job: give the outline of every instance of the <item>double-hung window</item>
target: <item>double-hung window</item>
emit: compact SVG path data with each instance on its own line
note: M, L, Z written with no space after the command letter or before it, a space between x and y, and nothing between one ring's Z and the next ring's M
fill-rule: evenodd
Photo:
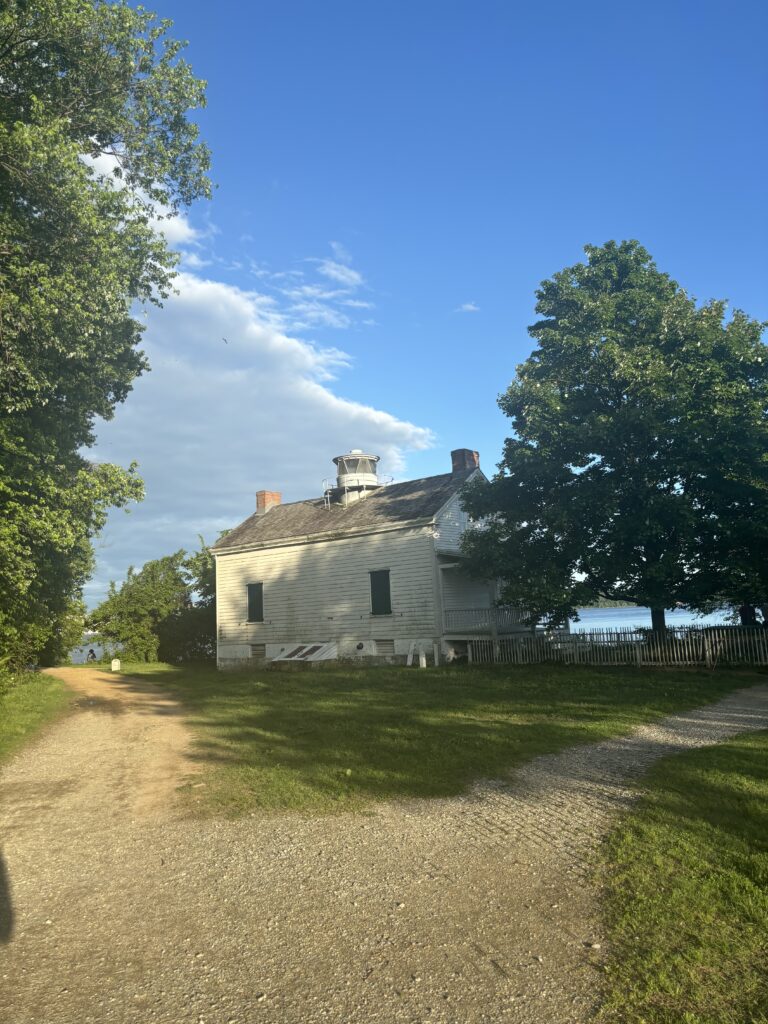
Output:
M247 620L249 623L256 622L264 622L263 587L263 583L249 583L246 588L247 590Z
M392 614L390 579L390 569L370 571L371 611L372 615L388 615Z

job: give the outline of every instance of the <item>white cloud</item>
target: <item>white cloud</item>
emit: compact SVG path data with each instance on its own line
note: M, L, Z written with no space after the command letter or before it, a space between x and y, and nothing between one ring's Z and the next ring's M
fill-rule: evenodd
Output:
M352 257L348 249L341 243L337 241L331 241L329 244L336 260L341 263L346 264L350 264L352 261Z
M328 300L338 298L346 293L342 290L330 290L323 286L308 284L298 286L283 290L283 294L289 298L298 300L309 299Z
M355 289L361 286L364 282L362 275L357 271L350 267L341 263L328 259L318 261L318 272L322 275L330 279L338 282L348 288Z
M155 229L164 235L169 246L173 248L180 246L192 244L198 241L201 233L191 225L186 214L180 213L171 217L164 213L153 220L152 224Z
M468 302L461 305L454 310L454 312L458 312L471 313L480 311L480 307L476 303L472 302Z
M164 235L169 246L173 247L194 244L202 237L202 233L193 227L183 212L172 214L168 208L154 202L151 207L157 215L150 220L153 228ZM103 153L93 157L87 154L82 157L83 161L94 173L97 178L117 189L125 188L123 179L115 174L120 164L117 157ZM148 197L145 192L138 193L146 201Z
M319 495L323 478L333 476L332 456L356 446L382 455L382 473L401 472L406 451L426 448L433 442L430 431L363 403L337 396L329 384L350 362L339 349L315 346L283 332L273 299L183 272L176 280L179 293L170 298L163 309L150 308L144 344L153 370L138 380L128 400L100 430L96 457L124 465L136 458L147 487L147 499L129 514L114 512L103 537L97 544L98 572L86 595L92 603L102 598L108 578L123 579L127 567L171 552L180 547L195 548L199 533L211 542L222 528L234 526L253 511L256 489L281 489L285 501ZM354 377L344 389L354 390Z
M303 330L313 327L325 327L337 329L348 329L352 324L351 318L340 311L320 302L299 302L290 306L288 312L288 320L291 330Z
M204 259L194 252L186 251L182 253L182 264L185 269L201 269L211 264L210 260Z
M115 169L119 167L119 162L116 157L103 153L93 156L84 153L81 158L83 163L93 170L96 176L108 179L113 183L115 187L122 187L120 183L122 180L114 175Z
M364 276L346 263L327 258L308 258L303 260L304 270L274 270L267 265L252 260L248 261L249 273L259 281L259 287L271 293L275 301L272 313L272 323L288 331L302 332L311 329L328 328L338 330L348 329L356 325L355 311L368 311L375 308L375 303L355 297L358 290L365 286ZM351 254L338 242L329 242L334 255L351 262Z

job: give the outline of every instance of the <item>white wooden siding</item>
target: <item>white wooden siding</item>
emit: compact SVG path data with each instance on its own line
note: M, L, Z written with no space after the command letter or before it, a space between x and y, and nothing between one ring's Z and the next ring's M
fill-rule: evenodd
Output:
M217 556L217 607L220 644L251 644L293 641L400 639L438 635L442 632L434 585L434 556L430 532L419 527L389 532ZM378 569L390 569L392 616L371 615L369 571ZM264 583L264 623L247 623L247 583Z
M462 510L458 493L447 504L435 520L435 547L437 551L456 553L460 551L461 536L468 526L468 514Z

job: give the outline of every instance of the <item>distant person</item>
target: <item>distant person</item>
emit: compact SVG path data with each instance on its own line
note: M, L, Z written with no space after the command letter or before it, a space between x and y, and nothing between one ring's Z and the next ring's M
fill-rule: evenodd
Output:
M88 663L96 662L97 658L95 650L91 648L88 651L86 659Z

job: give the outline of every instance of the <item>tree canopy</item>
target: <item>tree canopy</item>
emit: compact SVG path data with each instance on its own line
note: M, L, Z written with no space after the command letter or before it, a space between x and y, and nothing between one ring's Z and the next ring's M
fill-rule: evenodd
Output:
M139 571L129 568L126 579L119 588L111 582L107 598L89 616L89 626L98 633L100 641L127 660L181 662L213 659L216 651L215 568L213 556L201 538L201 549L189 556L184 550L146 563Z
M473 487L466 495L466 508L483 527L467 534L466 550L477 572L504 580L506 599L528 606L533 620L560 623L578 607L602 599L627 601L652 608L656 628L663 626L663 613L679 603L702 609L717 600L768 602L766 570L754 567L759 556L765 565L768 518L768 362L761 334L764 325L737 310L729 318L722 300L697 304L680 285L658 269L647 251L634 241L586 247L587 261L554 274L537 292L538 321L528 328L537 345L499 401L515 432L506 441L498 475L487 485Z
M9 0L0 11L0 646L21 661L39 656L77 605L81 588L91 569L91 538L103 526L108 509L142 497L136 469L94 464L83 453L93 443L96 418L110 419L147 363L139 348L142 326L135 314L136 302L160 301L170 287L176 261L157 225L182 206L209 194L208 153L186 111L204 105L204 87L180 56L182 44L168 37L170 24L139 8L96 0Z

